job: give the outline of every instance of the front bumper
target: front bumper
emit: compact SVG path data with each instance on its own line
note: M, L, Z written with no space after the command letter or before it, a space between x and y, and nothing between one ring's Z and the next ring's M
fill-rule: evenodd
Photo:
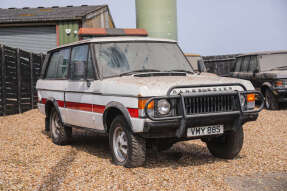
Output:
M256 121L259 115L258 113L248 113L250 114L245 114L241 116L241 117L235 114L227 115L223 116L195 118L196 119L186 119L185 122L185 127L186 127L183 134L180 138L187 138L186 136L186 132L187 128L196 127L206 126L210 125L223 124L225 128L224 127L224 131L228 131L233 130L233 128L237 125L242 125L247 122L250 121ZM144 125L143 133L141 133L143 137L148 138L168 138L177 137L177 132L181 124L180 120L170 120L168 121L153 121L145 122ZM196 137L199 138L201 137Z
M223 124L225 127L225 131L228 131L239 126L248 121L253 121L257 119L259 113L264 107L264 98L261 92L257 91L247 91L243 87L244 91L230 92L204 92L200 94L195 94L199 97L227 95L231 94L235 95L238 94L238 99L241 94L247 95L248 94L256 94L258 99L261 101L261 105L257 109L249 110L243 110L240 106L240 110L233 111L204 113L187 114L186 110L185 99L187 98L194 97L194 95L180 95L172 96L168 94L167 96L157 97L151 98L146 104L145 109L145 113L147 117L152 121L150 122L146 122L144 126L144 131L143 136L148 138L169 137L186 138L186 134L187 128L193 127L197 127L209 125ZM180 108L180 113L175 116L161 117L157 118L149 114L147 108L150 102L161 99L179 99L180 101L179 105L181 109ZM241 101L239 98L239 103L241 107Z

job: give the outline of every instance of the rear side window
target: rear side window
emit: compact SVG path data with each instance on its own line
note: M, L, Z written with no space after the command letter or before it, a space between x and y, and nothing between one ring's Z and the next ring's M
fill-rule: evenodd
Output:
M88 45L80 45L82 46L77 46L72 49L71 60L71 79L74 80L79 80L86 79L87 64L88 58L88 53L89 49Z
M253 73L257 68L259 70L258 66L257 57L258 56L251 56L250 63L249 67L248 72L252 72Z
M242 57L239 57L236 62L235 71L236 72L240 72L241 67L242 63Z
M57 68L59 56L59 52L56 52L52 53L48 66L46 76L47 77L45 78L52 79L56 78L57 74Z
M69 64L70 50L71 49L67 48L52 53L51 56L48 66L46 76L47 79L66 79L67 77L68 66Z
M243 72L247 72L248 70L248 68L250 60L250 56L246 56L248 57L244 57L243 63L240 71Z
M70 53L70 49L63 49L59 51L59 58L58 65L57 78L67 78L68 69Z

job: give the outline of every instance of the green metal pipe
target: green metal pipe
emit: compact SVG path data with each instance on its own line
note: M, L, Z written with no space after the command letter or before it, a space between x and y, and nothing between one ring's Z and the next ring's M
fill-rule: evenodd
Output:
M171 39L173 40L177 40L177 15L176 0L136 0L136 18L137 28L142 28L146 29L150 37L163 38Z

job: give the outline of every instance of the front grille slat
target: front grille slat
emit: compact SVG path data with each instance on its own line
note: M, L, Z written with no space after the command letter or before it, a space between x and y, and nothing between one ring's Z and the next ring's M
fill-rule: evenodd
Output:
M189 115L196 114L215 113L220 112L224 112L239 111L239 107L238 102L235 101L239 99L237 94L227 94L225 95L204 95L189 97L187 96L184 98L185 104L186 113Z

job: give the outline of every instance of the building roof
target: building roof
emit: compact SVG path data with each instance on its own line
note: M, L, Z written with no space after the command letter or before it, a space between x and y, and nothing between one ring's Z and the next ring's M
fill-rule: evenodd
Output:
M252 52L238 55L237 57L247 56L258 55L263 55L278 54L286 54L287 52L287 50L282 50L278 51L266 51Z
M93 6L81 5L83 6L76 6L56 7L58 6L50 7L46 7L30 8L26 7L22 8L18 8L0 9L0 24L19 23L48 22L56 21L71 20L80 20L84 17L90 13L92 13L108 7L107 5L103 5Z
M70 46L82 44L89 43L106 42L126 42L133 41L131 42L138 41L156 42L161 42L176 43L177 41L166 39L157 38L143 37L125 36L120 36L116 37L100 37L92 38L75 42L63 45L56 48L49 50L51 51L60 48L62 48Z

